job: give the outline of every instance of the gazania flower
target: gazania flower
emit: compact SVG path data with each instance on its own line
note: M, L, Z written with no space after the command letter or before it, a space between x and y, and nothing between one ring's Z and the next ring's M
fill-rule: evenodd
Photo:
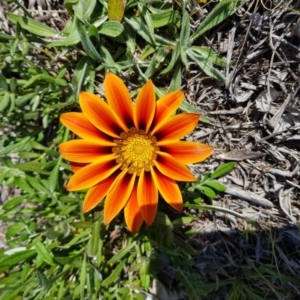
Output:
M59 148L63 157L71 162L71 166L74 173L67 185L67 190L74 191L85 189L89 189L83 203L83 209L85 213L91 210L105 198L104 209L104 223L108 224L123 208L127 226L133 232L137 232L144 220L149 227L153 223L157 209L159 193L169 205L179 212L183 209L182 195L176 181L192 182L197 180L186 165L204 160L214 152L212 147L201 143L180 141L184 136L192 131L198 123L199 115L191 113L174 114L182 102L184 95L182 91L176 91L168 94L156 101L153 83L150 79L141 89L134 104L126 87L119 77L108 72L104 82L105 93L107 102L93 94L86 92L80 93L79 102L83 113L73 112L63 114L60 118L62 123L80 138L60 144Z

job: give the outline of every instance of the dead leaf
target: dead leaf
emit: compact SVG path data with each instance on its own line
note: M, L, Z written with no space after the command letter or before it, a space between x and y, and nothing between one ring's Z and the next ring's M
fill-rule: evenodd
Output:
M216 157L219 159L229 160L234 161L241 161L247 159L255 159L265 155L267 154L260 152L249 151L243 150L235 150L233 151L232 151L220 154Z

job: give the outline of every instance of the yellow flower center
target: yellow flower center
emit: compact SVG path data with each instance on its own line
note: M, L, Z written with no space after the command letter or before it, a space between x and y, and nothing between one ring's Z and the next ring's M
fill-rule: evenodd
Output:
M156 151L160 150L156 145L156 138L148 134L142 130L138 130L135 128L130 128L129 132L122 132L120 135L120 139L115 140L116 146L112 148L113 153L117 154L116 162L122 164L121 170L127 169L129 174L137 173L137 175L140 175L142 168L146 171L150 171L150 167L154 165L153 161L157 158Z

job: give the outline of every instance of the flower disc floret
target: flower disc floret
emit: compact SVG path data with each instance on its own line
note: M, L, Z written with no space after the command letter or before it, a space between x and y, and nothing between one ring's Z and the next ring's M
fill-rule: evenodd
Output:
M129 174L135 173L139 176L143 168L146 171L150 171L152 166L154 166L154 161L157 157L156 151L159 151L159 147L156 144L156 138L142 130L138 130L132 127L128 132L122 132L120 135L121 139L115 140L117 146L112 148L113 153L117 153L117 157L116 161L118 164L122 164L121 170L127 169Z

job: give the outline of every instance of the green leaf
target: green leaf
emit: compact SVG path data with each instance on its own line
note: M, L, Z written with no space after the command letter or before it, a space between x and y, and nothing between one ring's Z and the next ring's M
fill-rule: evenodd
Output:
M119 261L129 253L129 251L135 247L136 243L133 242L127 245L127 246L123 248L114 255L108 262L108 264L113 264Z
M154 43L153 42L152 39L151 39L149 31L146 25L143 21L141 17L129 16L131 17L124 17L124 19L136 32L138 34L143 38L146 39L144 40L150 44Z
M53 257L51 255L48 250L42 242L38 241L37 241L35 245L35 248L37 252L43 260L45 262L50 265L54 265Z
M119 276L122 271L123 268L125 264L125 260L122 260L117 266L111 273L108 277L101 282L101 286L106 287L110 286L113 283L118 279L119 279Z
M99 53L98 52L90 39L86 30L82 24L79 20L76 20L76 27L79 34L82 45L87 55L93 59L97 61L101 61L102 59Z
M10 102L10 95L7 91L6 93L3 94L5 95L0 95L0 111L4 111L8 106Z
M29 161L31 162L23 163L18 163L14 165L17 169L18 168L23 171L30 171L39 173L44 174L48 174L48 172L42 171L42 163L35 162L33 161Z
M14 36L6 34L0 32L0 39L7 40L15 40L16 38L16 36Z
M216 193L210 188L202 185L202 184L198 185L194 185L193 187L193 190L196 189L200 191L205 195L211 199L214 199L216 197Z
M3 210L10 210L21 204L22 202L27 200L33 196L35 195L33 194L29 195L24 195L17 197L11 199L4 203L2 207Z
M47 194L50 194L48 190L42 185L39 183L39 179L34 177L32 177L27 174L26 176L27 180L29 183L36 191Z
M79 279L79 283L81 294L81 299L84 299L84 294L86 283L87 272L86 255L84 255L84 256L81 267L80 275Z
M72 85L74 89L75 95L76 102L79 96L80 90L81 92L83 85L85 77L86 79L86 74L88 67L91 62L91 60L89 57L83 56L77 63L74 75L72 79Z
M228 162L230 163L226 163L220 166L212 173L210 177L211 179L215 179L225 175L226 174L232 171L236 164L235 162Z
M169 65L159 74L163 75L168 73L172 71L173 71L175 65L178 60L178 59L180 55L181 47L179 43L174 47L174 48L171 55L171 59ZM179 70L180 72L181 70L181 69ZM180 73L181 76L181 71Z
M153 44L155 44L154 29L151 17L149 11L147 10L147 6L140 4L138 4L138 8L143 18L144 19L148 29L149 35L150 33L150 38Z
M96 1L98 0L82 0L78 1L77 5L73 6L73 7L75 14L80 20L85 21L90 18L90 17L93 12L96 5Z
M212 63L222 67L225 67L226 65L226 57L220 57L211 47L207 47L201 46L203 47L194 46L192 47L191 47L194 51L199 53L199 54L205 58L209 59Z
M80 37L78 32L76 28L74 28L67 36L65 39L52 42L47 45L47 47L50 47L69 46L78 44L80 41Z
M99 29L99 34L101 34L112 37L115 37L119 35L123 32L124 28L124 27L121 23L114 21L108 21L104 23L103 23Z
M26 250L22 251L19 251L9 255L3 255L0 259L0 273L2 273L4 272L11 267L16 265L32 257L36 254L36 251L34 250ZM8 252L7 250L6 253Z
M6 15L11 22L16 23L14 24L19 23L22 28L34 34L45 37L54 37L58 36L58 32L44 24L33 19L26 17L24 17L17 15L9 13L6 13Z
M42 289L46 290L50 289L51 285L52 285L51 282L42 271L38 270L37 269L36 276L38 284Z
M21 234L23 230L27 228L26 224L18 223L17 224L13 224L9 226L8 227L6 233L7 240L10 240L11 237L15 237L17 235Z
M223 0L217 4L213 10L204 20L193 34L190 39L191 43L193 43L198 37L202 35L208 30L227 19L231 14L233 14L242 2L241 0Z
M175 226L180 226L184 225L189 224L195 219L197 218L194 216L184 216L179 218L178 218L173 221L172 220L172 225Z
M185 8L183 8L182 25L181 24L180 41L181 47L188 47L189 45L190 28L190 24L189 17L188 13Z
M177 90L181 88L182 81L181 80L181 67L179 63L178 63L175 68L173 72L173 74L171 82L168 89L168 92L171 92ZM183 104L182 102L181 109Z
M94 256L96 255L99 248L100 234L99 235L100 229L100 225L101 227L102 220L97 220L94 224L92 234L88 244L87 250L87 254L90 256Z
M0 90L8 91L8 87L6 78L0 73Z
M169 10L161 10L156 13L152 13L151 16L154 29L155 28L159 28L171 24L177 26L175 27L179 27L180 23L180 16L178 11L171 9L167 9Z
M51 172L50 175L49 179L48 184L49 191L53 193L55 190L57 185L58 179L59 168L60 168L61 157L60 156L56 165Z
M9 153L16 153L22 150L23 148L30 139L30 137L26 137L21 141L17 143L10 145L0 151L0 157L3 156L4 156Z
M33 194L34 192L34 191L23 178L19 177L17 177L14 179L14 183L20 188L24 191L30 194Z
M226 79L223 74L222 74L217 70L213 67L212 63L209 59L204 57L198 53L193 51L191 50L193 49L189 49L187 50L187 54L203 71L203 72L209 76L219 80L225 83L226 81Z
M207 181L203 183L203 185L208 186L219 192L224 192L226 191L226 187L217 181Z

